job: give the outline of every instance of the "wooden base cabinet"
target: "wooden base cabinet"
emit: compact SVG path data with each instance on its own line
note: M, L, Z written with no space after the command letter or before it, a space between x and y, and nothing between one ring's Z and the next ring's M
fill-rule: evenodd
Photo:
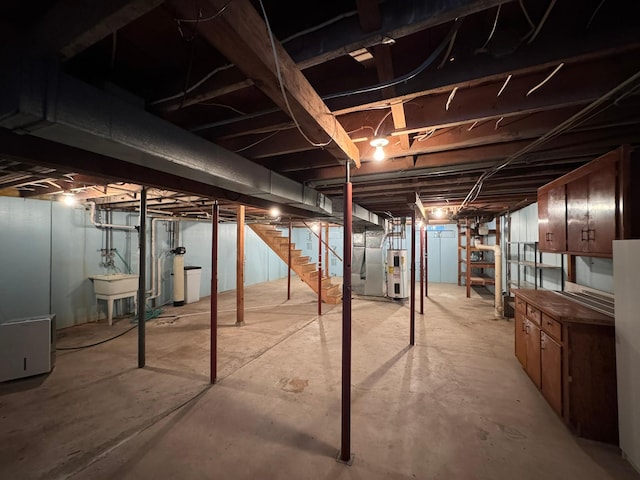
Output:
M559 415L574 434L590 439L618 445L618 425L614 325L612 318L583 306L555 292L542 290L517 289L515 293L516 312L515 319L515 352L518 360L527 374L540 391L552 409Z
M556 413L562 417L562 345L555 340L545 332L541 332L541 337L541 390L544 397Z

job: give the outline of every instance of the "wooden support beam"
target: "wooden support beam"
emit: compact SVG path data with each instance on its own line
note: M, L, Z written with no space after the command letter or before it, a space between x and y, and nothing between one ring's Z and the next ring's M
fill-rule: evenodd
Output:
M359 151L345 130L320 97L280 43L272 36L266 23L248 0L236 0L232 2L225 0L208 0L209 9L202 8L202 15L207 17L223 11L215 20L198 26L199 34L235 65L282 110L293 118L306 137L317 147L322 146L328 150L338 159L352 159L359 168L360 162ZM171 4L182 18L196 19L200 13L199 7L189 0L172 0ZM273 59L275 50L277 60Z
M244 255L245 237L244 233L245 217L245 205L239 205L237 212L237 246L236 269L236 326L244 325Z

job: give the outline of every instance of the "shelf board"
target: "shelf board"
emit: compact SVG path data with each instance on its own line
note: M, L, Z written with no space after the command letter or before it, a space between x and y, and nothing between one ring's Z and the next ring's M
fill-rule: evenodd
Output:
M520 264L527 266L535 267L539 268L548 269L560 269L561 267L562 266L556 265L546 264L533 262L531 261L521 261Z
M495 279L490 277L476 276L471 276L470 279L470 284L473 285L473 284L480 285L494 285L495 283Z
M518 284L518 282L514 281L510 281L509 283L510 287L521 288L532 289L536 289L536 285L532 283L523 281Z
M468 265L472 268L495 268L495 263L493 262L473 262L473 261L468 263Z
M537 263L532 261L528 261L512 259L507 259L507 263L514 264L523 265L529 267L533 267L543 269L561 269L562 267L558 265L554 265L541 263Z

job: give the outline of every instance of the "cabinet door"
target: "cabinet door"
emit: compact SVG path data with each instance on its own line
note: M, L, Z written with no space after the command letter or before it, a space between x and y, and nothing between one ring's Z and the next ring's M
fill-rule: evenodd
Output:
M567 235L568 251L573 252L589 252L589 227L588 216L589 212L588 208L589 188L588 176L571 181L566 185L567 205Z
M540 347L541 351L540 355L541 365L541 390L544 396L547 401L558 415L562 417L562 385L561 381L562 369L562 354L561 345L544 332L541 332Z
M542 251L561 252L566 250L566 198L565 185L561 185L553 188L545 189L538 192L538 215L539 237L539 249Z
M522 367L526 368L526 336L524 315L520 312L516 310L515 317L515 354Z
M616 193L616 165L612 163L605 166L597 172L592 173L588 177L588 211L589 215L588 230L588 251L591 253L612 255L612 242L616 237L616 207L615 203Z
M525 320L526 344L526 372L537 387L541 388L541 375L540 352L540 328L532 322L528 320Z
M549 214L549 190L545 188L546 189L539 189L537 194L538 216L539 250L549 250L550 237Z

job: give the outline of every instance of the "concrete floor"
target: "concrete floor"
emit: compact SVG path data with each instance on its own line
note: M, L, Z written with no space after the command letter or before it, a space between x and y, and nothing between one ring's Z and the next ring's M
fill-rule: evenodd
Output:
M353 302L352 433L353 466L335 462L340 443L341 365L341 306L323 306L324 315L318 319L314 295L302 282L292 281L292 301L286 302L286 279L245 288L246 326L235 327L235 291L220 295L219 383L209 386L209 298L178 308L166 307L161 317L147 322L147 367L137 368L137 330L91 348L58 351L56 368L49 374L0 384L0 479L257 479L546 479L640 479L615 447L579 439L569 432L525 374L513 355L513 321L493 319L493 297L476 293L467 300L464 287L431 283L423 317L416 313L416 347L409 348L409 307L403 303L356 297ZM124 332L131 326L129 319L120 319L110 328L105 321L60 330L58 347L88 345Z

